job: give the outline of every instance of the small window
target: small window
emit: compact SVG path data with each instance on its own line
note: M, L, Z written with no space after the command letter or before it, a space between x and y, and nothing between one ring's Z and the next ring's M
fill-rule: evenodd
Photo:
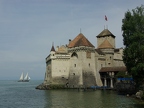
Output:
M72 74L75 75L75 73Z
M74 64L74 67L76 67L76 64Z
M110 55L110 59L111 61L111 57Z
M89 62L89 66L90 68L90 64Z

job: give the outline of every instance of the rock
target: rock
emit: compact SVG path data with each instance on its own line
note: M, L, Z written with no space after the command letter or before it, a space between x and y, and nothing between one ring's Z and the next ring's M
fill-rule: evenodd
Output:
M129 94L125 95L128 97L129 97Z
M43 84L41 84L36 87L35 88L35 89L44 90L57 89L63 89L68 88L64 86L66 85L54 84L56 85L50 85L42 83Z
M115 87L119 95L120 94L127 95L127 94L131 95L136 93L135 89L136 91L134 83L129 83L120 82L116 83L116 86Z
M136 98L137 98L141 99L143 95L143 91L139 90L136 94Z
M42 83L43 84L38 85L35 89L44 90L49 90L50 88L50 86Z

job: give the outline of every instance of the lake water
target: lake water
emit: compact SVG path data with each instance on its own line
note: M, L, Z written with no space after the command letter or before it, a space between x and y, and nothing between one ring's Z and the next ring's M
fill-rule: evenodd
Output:
M121 95L117 95L117 93L113 91L109 90L105 90L87 91L69 90L46 90L48 91L42 90L36 90L35 87L43 82L41 81L19 82L15 81L14 81L0 81L0 108L144 108L144 104L138 100L133 98L128 97Z

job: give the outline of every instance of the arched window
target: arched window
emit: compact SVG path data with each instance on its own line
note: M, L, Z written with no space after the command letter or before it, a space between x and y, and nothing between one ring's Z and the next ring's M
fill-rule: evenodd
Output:
M78 58L78 56L75 52L73 53L72 53L71 57L75 57Z

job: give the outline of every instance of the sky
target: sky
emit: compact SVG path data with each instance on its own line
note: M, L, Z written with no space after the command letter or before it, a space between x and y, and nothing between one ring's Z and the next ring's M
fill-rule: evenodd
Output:
M144 0L0 0L0 80L18 80L22 72L25 74L28 72L32 80L43 80L45 75L46 67L45 58L49 55L53 42L55 47L68 44L68 39L74 39L80 32L83 33L86 38L97 48L97 41L96 36L107 26L110 31L116 36L115 43L116 41L116 47L119 48L123 47L123 40L121 28L122 24L122 19L124 18L124 14L129 10L135 9L138 6L144 5ZM109 20L105 22L105 14Z

